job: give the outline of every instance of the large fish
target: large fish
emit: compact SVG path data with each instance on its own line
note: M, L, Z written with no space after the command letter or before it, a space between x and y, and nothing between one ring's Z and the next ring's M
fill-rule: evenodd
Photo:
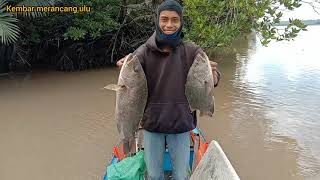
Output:
M125 153L132 152L135 134L138 130L141 119L142 119L147 100L148 94L147 81L142 67L137 56L130 54L124 58L125 60L120 72L118 80L118 84L110 84L103 88L116 91L116 101L115 118L117 125L118 131L120 135L120 139L124 145L124 149Z
M200 115L207 115L211 117L213 116L215 104L214 106L214 95L213 97L214 89L214 82L213 78L210 64L209 59L205 53L198 53L196 56L194 61L189 70L185 87L185 94L189 103L190 107L192 111L196 110L200 110Z

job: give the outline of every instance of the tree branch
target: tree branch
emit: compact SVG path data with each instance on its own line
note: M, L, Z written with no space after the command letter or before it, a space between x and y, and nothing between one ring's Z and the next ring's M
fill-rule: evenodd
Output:
M317 8L313 2L301 1L303 3L310 5L316 13L320 15L320 13L318 11L320 8L320 6L318 7ZM318 1L316 0L316 3L320 3L320 1Z

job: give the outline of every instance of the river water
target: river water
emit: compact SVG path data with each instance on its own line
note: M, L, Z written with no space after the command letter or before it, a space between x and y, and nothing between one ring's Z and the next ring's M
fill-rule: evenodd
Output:
M214 118L200 117L199 125L208 140L217 140L220 144L242 180L320 180L320 60L319 56L320 26L309 26L308 31L301 33L295 41L272 43L267 47L263 47L259 42L258 37L252 34L235 42L231 50L211 54L212 59L218 62L222 77L220 84L215 90L216 110ZM106 68L81 72L72 72L36 71L28 75L18 75L0 76L0 180L92 180L101 179L105 171L105 165L111 154L112 146L116 144L118 135L115 127L114 116L115 93L100 89L106 85L117 81L119 70L115 68Z

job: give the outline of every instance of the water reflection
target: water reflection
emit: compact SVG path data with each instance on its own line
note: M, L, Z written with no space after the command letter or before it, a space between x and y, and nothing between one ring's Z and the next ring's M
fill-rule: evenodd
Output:
M256 36L252 34L235 42L232 48L227 51L212 52L211 57L219 62L219 68L222 72L222 79L219 85L215 90L215 96L217 109L214 118L199 118L199 124L208 139L214 139L219 142L241 178L245 180L319 180L320 164L320 114L318 110L320 103L320 64L318 47L308 42L320 42L320 26L313 26L293 42L272 43L267 48L261 46ZM118 135L114 119L114 111L115 93L99 89L109 83L115 83L118 77L119 70L115 68L70 73L54 72L36 72L29 76L22 76L0 77L0 179L17 179L36 180L40 179L57 180L101 179L105 169L106 160L117 140Z
M309 31L304 33L292 42L271 43L268 47L263 47L258 43L253 42L257 46L251 45L254 49L249 49L236 54L237 64L233 86L239 89L239 95L233 102L237 108L231 113L233 118L242 121L241 125L235 127L234 130L242 140L248 141L249 137L244 137L244 133L239 131L239 129L249 130L249 127L245 129L243 123L264 124L260 126L268 129L262 138L267 142L278 142L287 143L292 153L298 153L297 160L299 170L288 177L297 178L300 174L306 177L315 175L320 172L320 122L318 121L320 118L318 108L320 104L320 64L317 47L309 43L310 41L319 42L320 38L319 34L320 30L320 26L312 26ZM237 116L251 117L255 120L236 118ZM268 146L274 151L276 146Z

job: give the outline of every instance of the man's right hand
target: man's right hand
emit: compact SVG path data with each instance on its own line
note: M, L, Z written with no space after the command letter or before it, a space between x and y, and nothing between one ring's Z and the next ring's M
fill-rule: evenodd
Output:
M117 62L116 64L120 70L121 68L124 63L125 57L127 56L124 57L118 61Z

